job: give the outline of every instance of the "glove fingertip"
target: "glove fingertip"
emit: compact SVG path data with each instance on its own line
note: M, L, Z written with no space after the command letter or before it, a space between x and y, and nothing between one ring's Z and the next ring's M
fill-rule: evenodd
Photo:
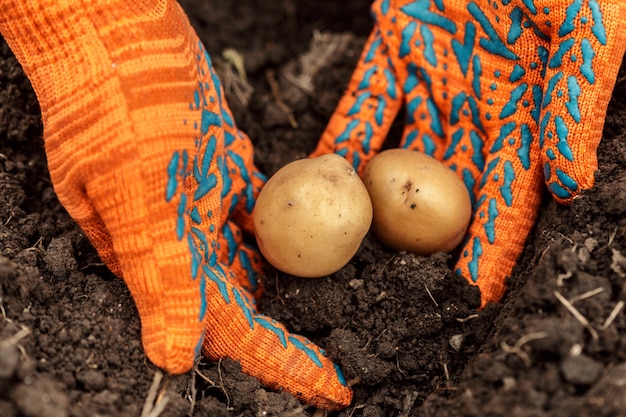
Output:
M577 164L562 161L562 157L556 156L553 150L549 149L546 153L547 158L544 162L543 168L546 185L555 200L562 204L570 204L572 201L581 191L589 189L594 185L595 180L594 175L597 169L597 161L595 157L591 160L588 159L581 162L580 158L576 160Z
M211 273L207 287L208 309L209 307L206 335L203 345L203 353L211 360L230 358L240 363L243 372L259 379L264 386L274 389L284 389L302 401L326 409L337 409L347 406L352 398L352 393L341 372L323 353L317 346L305 338L289 333L283 325L267 317L257 314L253 305L243 292L216 270Z
M172 374L183 374L191 369L200 353L204 332L203 323L197 320L187 320L181 319L175 326L170 323L166 326L163 317L143 314L141 318L142 328L142 343L147 357L154 365Z

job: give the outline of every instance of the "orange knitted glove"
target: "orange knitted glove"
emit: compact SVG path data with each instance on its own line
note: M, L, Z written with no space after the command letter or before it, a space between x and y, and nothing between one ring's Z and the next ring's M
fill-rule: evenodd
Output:
M347 90L330 121L313 156L333 151L345 155L359 171L380 149L391 124L401 107L406 109L404 132L400 146L425 152L444 162L463 179L472 197L474 215L455 271L480 287L483 304L500 300L505 290L505 279L510 273L535 221L541 197L543 179L557 201L568 203L579 192L592 186L597 165L596 152L601 136L606 110L626 46L626 32L621 26L626 19L626 3L622 0L377 0L372 8L376 23Z
M263 179L252 163L253 150L249 139L235 126L209 58L179 5L173 0L5 0L0 6L0 29L30 79L41 106L46 151L52 181L61 202L86 233L109 268L126 281L141 317L143 345L147 354L156 365L176 374L190 369L201 348L210 359L229 357L241 362L244 372L257 377L269 387L282 387L304 400L325 408L344 407L351 401L351 393L340 372L315 345L303 338L289 334L282 325L256 313L254 297L261 292L255 277L261 269L260 255L244 241L244 233L252 233L251 212Z

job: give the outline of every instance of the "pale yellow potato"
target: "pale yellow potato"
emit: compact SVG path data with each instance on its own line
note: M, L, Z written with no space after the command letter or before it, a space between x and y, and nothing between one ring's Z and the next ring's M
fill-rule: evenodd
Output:
M471 217L471 202L466 186L454 172L437 160L423 153L405 149L397 148L381 152L370 161L364 170L363 179L370 195L374 211L372 232L382 243L396 250L402 250L426 256L437 251L450 252L463 240Z
M346 159L336 154L328 154L316 158L298 160L285 165L271 177L261 191L254 209L255 236L260 250L268 262L281 271L294 275L309 278L325 276L337 271L347 264L357 251L371 224L373 212L368 192L358 175Z

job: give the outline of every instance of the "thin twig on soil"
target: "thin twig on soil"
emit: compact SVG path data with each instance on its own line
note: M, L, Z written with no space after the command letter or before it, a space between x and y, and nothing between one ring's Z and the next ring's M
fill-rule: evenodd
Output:
M571 271L566 271L568 272L558 274L557 279L557 286L561 287L562 286L564 285L564 281L572 277L573 276L573 272Z
M390 262L396 258L396 255L394 254L388 259L377 274L379 275L377 276L382 276L382 274Z
M282 99L278 82L275 73L272 69L268 69L265 73L267 81L269 85L276 104L287 116L289 121L292 128L297 129L298 125L292 110L286 105Z
M222 359L220 359L217 364L218 368L218 375L220 379L220 387L224 393L226 397L227 403L227 410L232 410L231 406L230 405L230 397L226 389L225 388L222 373L221 367Z
M146 397L143 408L141 413L141 417L158 417L164 410L169 400L165 393L167 383L159 390L163 376L162 372L157 370L154 376L153 381Z
M21 329L16 333L8 338L4 340L0 341L0 351L11 345L18 345L19 341L26 337L31 333L30 329L23 325L20 325Z
M351 411L349 415L349 417L352 417L356 410L360 409L365 408L366 405L364 404L358 404L360 405L355 405Z
M444 361L443 356L440 352L439 359L439 363L441 366L443 370L445 379L445 387L440 387L440 381L438 381L435 390L440 391L445 391L447 392L456 391L458 388L451 385L451 382L450 375L447 362Z
M521 348L530 341L537 340L545 338L549 336L547 332L542 331L540 332L535 332L524 335L517 340L513 346L509 345L503 340L500 344L501 349L506 353L512 353L518 356L524 363L527 367L531 366L532 362L528 353Z
M195 408L197 395L196 380L196 375L198 372L198 366L201 360L197 359L194 364L193 370L191 373L191 383L189 388L190 394L190 397L188 393L185 397L189 397L190 407L188 415L189 417L193 416L193 413Z
M609 247L611 246L617 233L617 226L613 231L609 237L609 239L607 245Z
M613 322L618 315L622 310L623 309L625 304L623 300L619 300L605 321L602 326L603 329L607 329Z
M319 30L313 30L313 39L308 51L299 57L300 74L296 75L286 70L284 75L286 80L290 82L309 96L315 96L313 81L314 76L323 68L330 66L337 56L340 56L344 52L353 36L350 34L333 34L320 32Z
M373 339L373 336L370 336L368 340L365 345L361 348L362 351L366 351L369 347Z
M402 411L399 415L399 417L408 417L412 408L418 396L418 392L412 391L407 394L406 395L403 400L403 406Z
M598 334L585 317L572 305L570 301L565 298L560 292L555 290L554 293L555 296L564 306L589 332L594 340L598 340Z
M24 250L27 252L34 251L38 251L41 253L43 253L43 249L41 248L41 244L43 240L43 238L41 235L38 240L30 247Z
M211 387L216 387L217 385L215 382L205 375L199 370L196 367L195 372L195 373L203 379L203 380L211 385Z
M274 274L275 276L275 280L274 278L275 285L276 295L272 300L272 302L276 300L278 300L284 307L285 303L280 294L280 290L278 277L278 273L276 271Z
M570 249L573 251L575 251L576 243L570 238L559 232L556 233L562 238L567 241L572 245L573 245L573 248Z
M570 301L572 304L578 301L580 301L594 296L599 294L603 292L605 290L601 287L598 287L598 288L591 290L571 298Z
M626 257L622 255L620 251L615 249L611 249L612 251L612 262L610 268L622 278L626 278Z
M425 283L424 286L429 296L437 308L439 305L434 298L431 292L428 287L427 287Z
M28 336L32 332L29 328L24 325L20 324L20 330L8 338L4 340L0 341L0 351L4 349L9 346L14 345L18 348L24 357L27 357L26 352L20 344L19 346L19 341ZM3 320L9 322L9 323L17 324L7 317L5 308L1 303L1 298L0 300L0 315Z
M399 354L397 348L396 351L396 366L398 371L405 377L407 377L407 373L402 370L400 366L399 359Z
M456 318L456 321L463 323L467 322L471 320L479 317L479 315L475 313L476 314L472 314L464 318Z
M450 382L450 376L447 364L446 362L442 362L444 373L446 380L446 389L448 390L452 390L452 388Z
M28 360L29 358L29 356L25 349L23 345L19 344L16 345L16 346L20 353L21 353L22 357L24 360Z
M224 394L227 402L226 406L227 410L232 410L230 406L230 397L228 393L225 388L222 375L221 366L221 359L217 362L218 370L218 375L220 379L220 383L219 384L214 381L205 375L196 367L195 370L195 374L202 378L205 382L209 383L211 387L219 388Z

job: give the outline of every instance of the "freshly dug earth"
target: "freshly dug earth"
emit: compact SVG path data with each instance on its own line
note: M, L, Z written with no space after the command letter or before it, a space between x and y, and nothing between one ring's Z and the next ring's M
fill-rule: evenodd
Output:
M266 294L260 303L261 310L323 346L354 384L355 399L350 407L331 416L626 416L626 107L626 69L622 70L608 111L603 140L598 151L600 168L595 187L564 208L546 197L538 221L510 281L510 290L502 303L478 312L479 291L451 273L452 257L442 254L424 257L389 251L369 236L351 263L333 276L317 280L298 279L273 271L265 277ZM145 357L140 342L140 323L128 289L103 266L92 246L57 201L46 168L39 111L32 89L5 43L0 48L0 416L140 416L156 370ZM238 125L255 141L257 164L268 175L289 161L306 156L312 150L345 86L371 26L366 2L310 2L255 0L232 2L189 0L182 2L221 73ZM243 375L233 361L210 363L202 359L192 373L165 377L161 392L168 398L161 416L302 416L316 413L286 393L265 391L255 379ZM249 86L242 83L235 69L220 56L225 48L234 48L244 57Z

